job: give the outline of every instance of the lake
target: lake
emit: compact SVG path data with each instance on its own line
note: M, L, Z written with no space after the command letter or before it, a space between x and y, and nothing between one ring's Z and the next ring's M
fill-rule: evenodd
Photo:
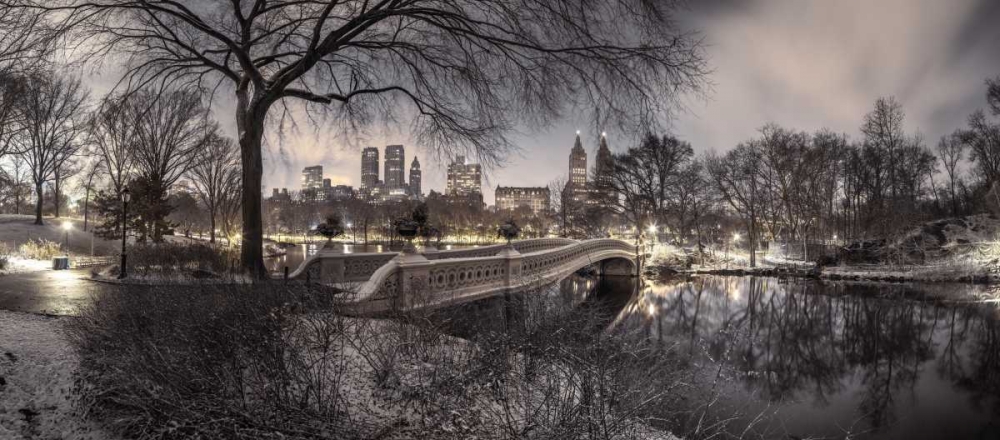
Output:
M707 276L653 284L637 289L635 281L627 278L598 280L573 275L546 294L548 303L559 302L576 307L597 307L610 311L601 325L603 331L629 329L688 357L705 374L723 379L715 382L723 397L718 410L742 414L730 429L738 433L751 424L750 431L767 438L960 439L1000 439L1000 308L974 299L989 293L990 287L946 284L919 286L895 284L833 283L799 279ZM515 320L521 324L554 319L544 302L495 298L453 307L438 314L445 317L462 316L476 325L451 328L458 336L470 336L479 331L502 331Z

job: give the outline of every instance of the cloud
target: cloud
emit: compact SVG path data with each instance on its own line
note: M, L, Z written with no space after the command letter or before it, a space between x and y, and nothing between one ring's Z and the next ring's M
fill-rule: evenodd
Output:
M739 3L723 2L693 11L692 16L707 37L716 87L709 102L692 106L692 112L681 116L674 124L677 133L691 141L697 149L726 150L755 134L755 129L768 121L807 131L825 127L857 137L863 115L870 110L876 97L893 95L905 106L907 131L922 132L930 141L963 125L967 115L984 103L983 79L1000 73L1000 59L995 48L1000 47L999 6L993 1L882 0L878 1L847 0L834 2L775 0Z

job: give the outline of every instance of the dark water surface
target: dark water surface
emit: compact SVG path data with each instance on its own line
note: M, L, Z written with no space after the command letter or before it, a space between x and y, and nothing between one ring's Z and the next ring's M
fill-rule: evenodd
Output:
M885 284L830 283L750 277L699 277L637 288L635 281L627 279L596 280L573 276L548 293L551 299L579 307L602 307L612 311L601 325L606 329L630 329L686 354L709 375L721 377L722 407L745 415L733 428L738 434L757 414L763 415L751 431L775 438L945 439L1000 439L1000 310L997 305L973 301L987 293L989 288L963 285L910 286ZM454 307L442 312L445 316L462 316L476 325L455 327L454 332L466 336L489 330L501 331L513 320L528 322L559 318L546 314L545 302L517 302L496 298Z

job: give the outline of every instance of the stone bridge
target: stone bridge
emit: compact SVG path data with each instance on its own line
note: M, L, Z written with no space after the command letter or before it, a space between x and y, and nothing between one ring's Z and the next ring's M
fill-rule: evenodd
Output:
M636 274L636 245L616 239L596 239L580 241L561 238L545 238L512 242L510 246L504 244L459 250L400 253L369 253L351 254L325 249L308 259L291 277L337 286L349 293L344 298L344 305L349 313L368 314L432 307L482 298L509 291L530 288L559 280L584 267L595 266L601 275L632 276Z

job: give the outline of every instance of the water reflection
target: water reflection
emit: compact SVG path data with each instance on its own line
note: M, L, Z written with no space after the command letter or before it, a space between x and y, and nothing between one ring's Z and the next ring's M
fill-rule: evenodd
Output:
M1000 438L1000 321L997 306L969 301L984 292L981 287L958 285L909 286L836 283L741 277L699 277L637 289L633 280L626 278L591 279L575 276L561 282L558 287L460 305L437 313L437 321L458 336L471 337L485 331L530 331L580 308L602 311L594 331L635 331L685 354L706 379L693 381L722 390L723 398L715 416L722 417L737 409L747 417L731 426L736 437L752 424L748 437L781 438L948 439ZM751 423L758 414L766 416Z
M908 299L932 295L936 292L891 285L824 284L799 280L780 284L776 279L704 277L667 285L655 285L638 294L623 309L613 325L645 329L651 338L682 345L691 355L721 361L736 380L729 400L763 411L770 406L778 416L766 431L781 427L782 434L843 437L848 433L868 432L863 438L898 439L992 437L1000 420L1000 344L995 307L982 305L954 304ZM944 289L971 289L964 286L951 286Z

